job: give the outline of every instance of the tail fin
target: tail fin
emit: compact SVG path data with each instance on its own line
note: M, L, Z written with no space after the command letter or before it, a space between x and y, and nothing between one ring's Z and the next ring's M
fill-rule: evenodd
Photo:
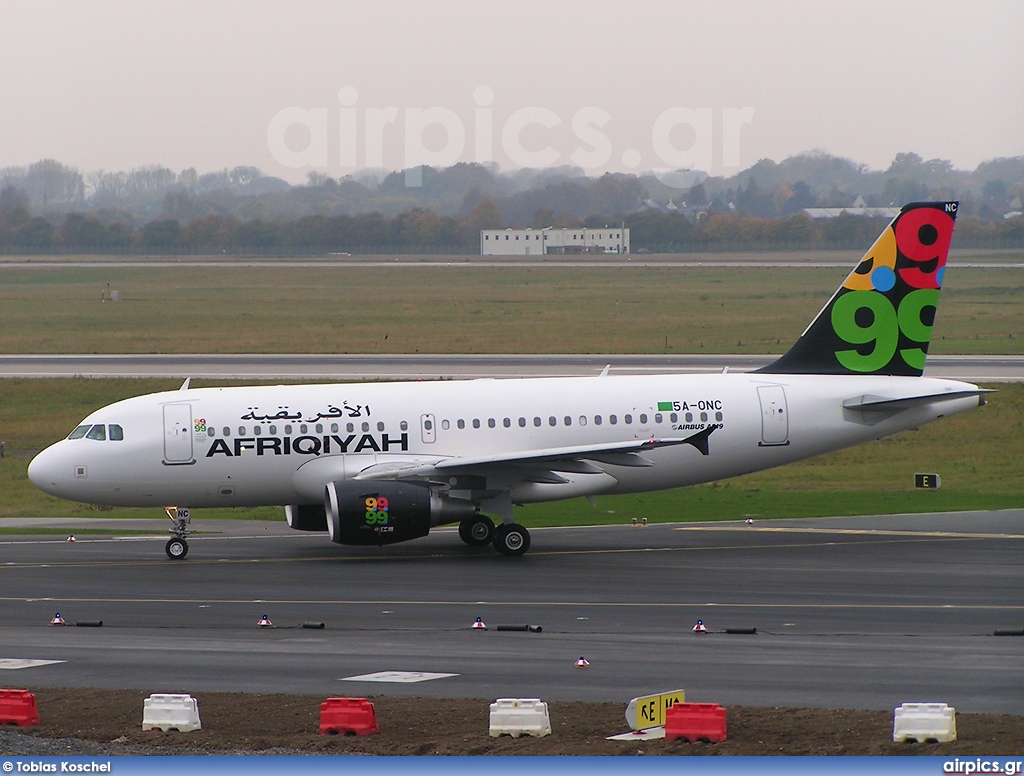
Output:
M885 229L868 252L788 352L773 363L756 371L771 374L866 374L920 376L923 370L959 202L909 203Z

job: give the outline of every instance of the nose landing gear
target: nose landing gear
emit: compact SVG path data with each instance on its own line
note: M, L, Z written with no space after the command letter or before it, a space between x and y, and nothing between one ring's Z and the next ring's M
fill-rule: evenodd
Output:
M184 559L188 552L188 545L186 538L189 532L190 516L190 509L186 507L166 507L165 511L169 519L173 522L173 527L169 530L172 535L165 546L165 551L168 557L173 560L179 560Z

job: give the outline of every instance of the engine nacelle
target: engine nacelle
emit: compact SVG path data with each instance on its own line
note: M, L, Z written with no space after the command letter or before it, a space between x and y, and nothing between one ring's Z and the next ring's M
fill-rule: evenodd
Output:
M285 510L286 521L289 527L296 530L324 532L328 531L326 509L324 505L286 505Z
M325 489L325 507L328 529L332 541L341 544L364 545L381 545L395 543L426 536L432 526L460 521L477 513L477 507L469 501L445 497L426 487L401 483L344 480L328 483Z

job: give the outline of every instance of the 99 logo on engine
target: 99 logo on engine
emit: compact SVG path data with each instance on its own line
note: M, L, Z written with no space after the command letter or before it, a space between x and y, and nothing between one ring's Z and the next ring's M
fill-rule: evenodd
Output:
M389 503L387 498L383 497L366 497L365 502L366 511L365 518L366 525L379 526L387 525L389 516Z

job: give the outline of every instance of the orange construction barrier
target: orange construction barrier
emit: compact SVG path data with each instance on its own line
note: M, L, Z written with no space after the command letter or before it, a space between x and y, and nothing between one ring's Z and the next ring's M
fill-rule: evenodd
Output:
M683 739L693 742L703 739L712 742L726 741L726 709L716 704L677 703L665 709L665 737L668 741Z
M0 689L0 725L15 725L20 727L40 724L35 695L26 690L6 689Z
M335 734L353 734L359 736L373 734L379 732L375 716L374 705L365 698L328 698L321 706L320 729L320 735Z

